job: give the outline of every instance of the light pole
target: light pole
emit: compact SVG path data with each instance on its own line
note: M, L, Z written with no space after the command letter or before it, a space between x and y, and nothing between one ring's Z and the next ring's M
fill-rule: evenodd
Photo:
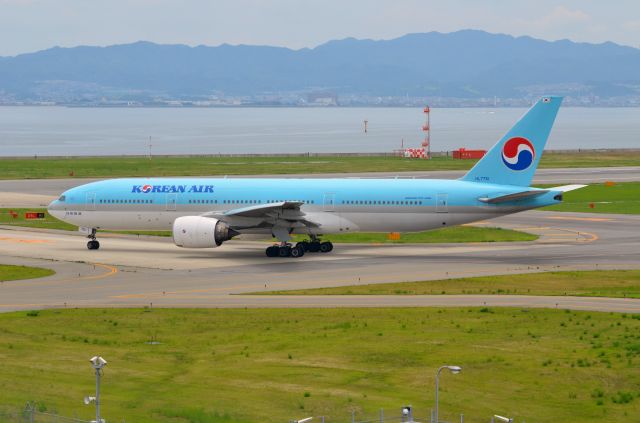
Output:
M458 366L446 365L441 367L437 370L436 377L436 385L435 389L436 393L435 400L435 423L439 423L438 406L438 396L439 382L439 378L440 372L444 369L450 370L452 374L457 374L461 372L462 368Z
M93 356L90 360L92 366L95 370L96 378L96 397L85 397L84 403L88 405L90 402L95 401L96 409L96 423L102 423L103 421L100 416L100 381L101 371L103 367L107 364L106 360L99 356Z

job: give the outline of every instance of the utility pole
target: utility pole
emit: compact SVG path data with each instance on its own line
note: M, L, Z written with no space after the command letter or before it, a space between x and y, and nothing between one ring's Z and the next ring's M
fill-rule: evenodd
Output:
M84 401L85 405L89 405L92 401L95 402L96 412L96 423L104 423L100 416L100 382L101 372L104 367L108 362L99 356L95 356L90 359L91 364L95 371L96 377L96 393L95 397L85 397Z

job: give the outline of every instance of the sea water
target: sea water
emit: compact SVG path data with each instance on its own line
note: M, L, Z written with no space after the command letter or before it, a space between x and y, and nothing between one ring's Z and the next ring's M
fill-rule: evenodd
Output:
M389 152L404 147L419 147L424 137L422 130L425 116L421 108L98 108L26 107L0 107L0 156L141 155L202 154L374 152ZM640 108L568 108L561 108L547 147L552 149L640 148ZM431 108L431 147L433 151L448 151L462 147L470 149L487 149L501 137L527 109L514 108Z

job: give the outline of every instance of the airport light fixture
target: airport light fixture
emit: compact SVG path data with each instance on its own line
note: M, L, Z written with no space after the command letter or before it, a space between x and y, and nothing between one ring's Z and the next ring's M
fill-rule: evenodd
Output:
M446 365L441 367L437 370L436 377L436 383L435 392L436 390L435 399L435 423L439 423L438 408L438 399L439 379L439 375L442 370L447 369L453 374L459 374L463 369L459 366L450 365Z
M95 402L96 410L96 423L104 423L104 421L100 416L100 382L101 372L104 367L108 362L99 356L94 356L89 360L92 366L95 371L96 377L96 392L95 397L85 397L84 400L85 405L89 405L91 402Z

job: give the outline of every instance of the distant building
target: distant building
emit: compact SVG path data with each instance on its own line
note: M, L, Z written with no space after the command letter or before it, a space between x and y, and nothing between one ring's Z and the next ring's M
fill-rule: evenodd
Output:
M328 92L314 92L307 95L307 101L308 105L319 106L338 106L338 97L336 93Z

